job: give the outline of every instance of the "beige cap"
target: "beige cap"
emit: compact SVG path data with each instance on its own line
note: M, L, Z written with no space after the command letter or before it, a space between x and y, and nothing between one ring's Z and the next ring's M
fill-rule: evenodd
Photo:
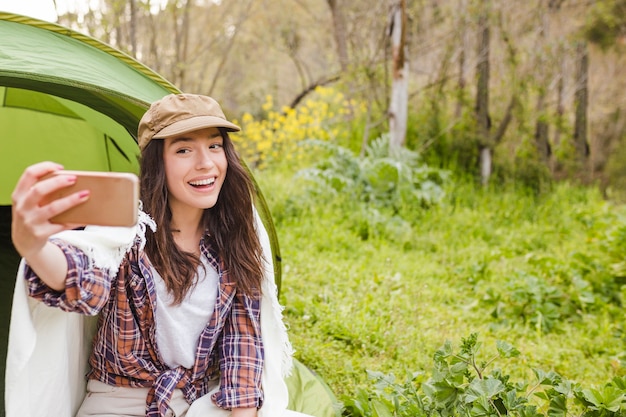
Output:
M153 139L162 139L209 127L218 127L225 128L230 131L241 131L240 127L228 121L217 101L207 96L191 94L170 94L153 103L139 122L138 133L138 143L141 150Z

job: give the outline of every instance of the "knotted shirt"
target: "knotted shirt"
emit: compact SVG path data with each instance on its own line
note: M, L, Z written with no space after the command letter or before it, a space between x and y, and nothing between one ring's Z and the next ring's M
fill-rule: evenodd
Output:
M261 383L264 355L260 326L260 300L240 293L223 268L217 254L205 237L201 244L201 250L219 276L219 287L215 308L209 322L200 336L192 369L181 368L169 369L163 362L156 343L155 317L156 291L150 263L138 240L128 252L115 276L94 265L83 251L59 238L51 241L62 249L68 262L68 271L65 290L61 292L53 291L27 266L25 272L29 295L49 305L66 311L100 316L92 353L89 359L90 370L87 376L110 385L132 387L150 387L146 402L146 417L165 416L172 393L177 388L181 389L189 404L208 392L207 382L214 378L220 378L220 390L213 395L214 402L223 409L261 407L264 399Z

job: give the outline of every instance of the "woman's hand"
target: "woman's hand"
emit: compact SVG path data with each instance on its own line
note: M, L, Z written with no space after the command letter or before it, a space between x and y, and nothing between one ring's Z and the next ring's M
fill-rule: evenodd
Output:
M76 181L76 177L63 175L40 180L43 176L63 168L58 164L51 162L43 162L31 166L26 169L18 181L12 195L12 227L11 231L13 244L20 255L25 258L31 267L44 282L53 288L59 290L64 288L65 275L67 274L67 263L64 255L60 249L47 241L50 236L61 231L73 228L78 225L57 224L49 222L51 218L60 213L87 200L89 196L88 191L79 191L68 196L43 205L42 200L50 193L72 184Z

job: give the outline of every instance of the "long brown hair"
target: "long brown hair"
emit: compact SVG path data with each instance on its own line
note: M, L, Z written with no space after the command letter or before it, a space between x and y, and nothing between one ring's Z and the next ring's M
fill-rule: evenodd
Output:
M254 185L247 170L243 165L225 129L220 129L223 140L223 147L228 164L227 173L215 207L205 209L202 220L204 228L210 235L209 240L218 253L231 280L236 283L237 289L250 296L256 297L260 295L263 270L261 245L255 228L253 205ZM163 158L164 140L153 139L143 150L141 157L140 192L144 211L153 217L157 225L157 232L146 231L146 252L156 270L164 280L176 304L180 303L195 283L194 278L201 261L197 255L181 250L175 243L171 227L172 216L168 203L168 195Z

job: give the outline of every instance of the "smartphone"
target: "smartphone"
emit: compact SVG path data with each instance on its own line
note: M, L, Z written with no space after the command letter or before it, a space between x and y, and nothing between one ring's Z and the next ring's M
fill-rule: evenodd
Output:
M49 220L54 223L65 223L85 225L116 226L130 227L136 224L138 216L139 196L139 184L138 177L131 173L59 170L48 175L43 178L61 175L76 175L76 183L51 193L43 199L42 204L46 204L57 199L65 197L73 193L86 189L90 190L90 195L88 200L57 215Z

